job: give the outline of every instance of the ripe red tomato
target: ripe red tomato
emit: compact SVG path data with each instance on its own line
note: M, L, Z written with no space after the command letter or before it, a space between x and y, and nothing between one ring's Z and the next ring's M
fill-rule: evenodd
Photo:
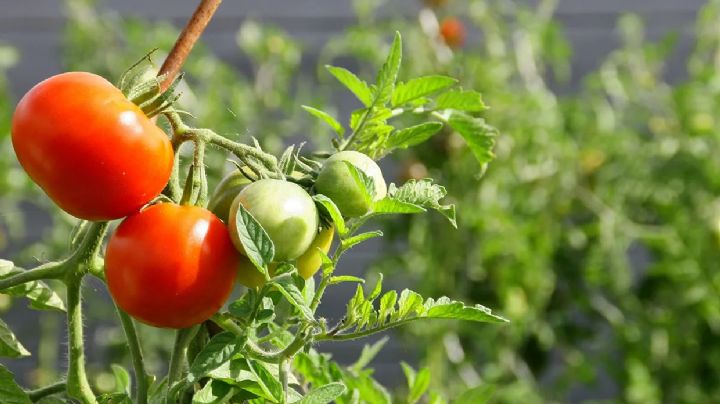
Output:
M462 47L465 41L466 35L464 24L458 19L454 17L445 17L440 24L440 35L444 42L451 48L457 48Z
M110 293L118 306L140 321L157 327L182 328L197 324L207 319L219 310L232 291L239 260L239 253L235 250L226 227L216 216L204 208L163 203L151 206L126 218L120 225L110 239L105 257L105 273Z
M122 92L102 77L87 72L68 72L51 77L33 87L20 101L16 108L12 122L12 141L18 160L29 175L59 207L76 217L89 220L108 220L121 218L137 211L162 191L170 176L174 155L168 136L159 128L134 104L125 97Z

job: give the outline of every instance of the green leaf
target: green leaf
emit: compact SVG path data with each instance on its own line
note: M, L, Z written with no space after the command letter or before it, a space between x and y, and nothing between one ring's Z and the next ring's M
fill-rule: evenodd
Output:
M229 332L223 332L214 336L198 354L192 364L189 373L187 377L189 382L195 382L234 357L240 353L245 344L245 338L241 337Z
M375 231L365 232L341 241L343 248L347 250L363 242L373 238L382 237L383 235L382 231L378 230Z
M116 364L111 364L111 369L115 379L115 392L120 393L130 394L131 386L131 382L130 375L126 369L120 365Z
M360 372L363 369L373 360L386 344L389 340L389 337L385 336L376 342L370 345L365 344L357 361L349 367L350 370L356 373Z
M445 216L456 229L457 227L455 209L454 205L441 205L440 200L445 197L447 193L444 187L433 183L431 178L421 180L410 180L398 188L395 184L390 184L387 197L379 202L376 213L411 213L422 212L418 210L413 211L414 207L433 209ZM397 202L392 204L391 200Z
M403 362L401 364L407 379L409 392L408 395L408 403L416 403L425 393L429 387L430 377L430 372L428 368L423 368L417 373L407 364Z
M367 107L368 107L372 104L373 96L371 91L367 83L360 79L353 73L348 70L341 67L326 65L326 69L341 83L348 89Z
M124 393L107 393L101 395L98 399L98 404L133 404L131 399L128 394Z
M29 307L37 310L51 310L65 312L65 307L64 303L57 293L45 283L41 281L31 281L3 290L2 293L16 297L25 297L30 301ZM15 266L11 261L0 259L0 279L24 272L25 270Z
M299 401L295 402L299 404L325 404L333 402L338 397L345 393L346 389L345 385L339 382L333 382L312 390L304 397Z
M485 164L493 160L495 156L492 150L495 144L496 129L486 124L482 118L476 118L461 112L453 111L447 119L449 125L458 133L463 137L477 160L481 164Z
M0 357L17 358L29 356L32 354L18 341L16 337L8 327L6 323L0 320Z
M238 209L235 224L241 242L245 250L245 254L258 269L262 272L266 271L266 266L273 260L275 252L275 248L272 241L266 232L262 227L242 205L238 203Z
M333 117L324 111L305 105L301 107L314 116L320 119L329 125L336 133L342 137L346 129Z
M405 83L399 83L396 88L392 96L392 106L394 107L402 105L414 100L430 95L436 92L447 88L456 84L457 80L451 77L439 75L431 75L412 79Z
M493 394L495 389L493 385L484 385L467 390L461 394L457 399L452 402L455 404L484 404L489 402Z
M387 197L373 203L373 213L378 214L410 214L426 212L426 209L420 206L411 203L393 199L391 197Z
M298 309L303 316L308 321L314 321L313 314L312 312L306 303L302 293L295 283L291 274L285 274L272 278L271 283L279 292L281 292L288 302Z
M317 194L312 197L318 206L323 210L331 217L337 232L341 236L347 233L347 228L344 220L341 213L333 201L328 197L321 194Z
M237 390L231 386L223 382L215 380L211 380L200 390L193 395L192 404L221 404L229 402L233 397Z
M478 112L487 109L487 106L483 103L481 93L471 90L459 90L450 90L438 96L435 101L437 110L450 109L471 112Z
M343 161L346 165L351 175L358 187L361 191L367 205L368 206L372 206L373 200L375 196L375 191L374 180L372 177L367 175L361 170L348 161Z
M378 279L374 288L370 295L368 296L367 300L372 301L374 301L380 294L382 290L382 286L384 277L382 273L380 273Z
M403 149L423 143L434 135L443 128L443 124L439 122L427 122L421 124L399 130L393 133L386 141L385 146L388 150L399 148Z
M253 360L249 360L248 363L250 371L256 376L256 380L261 389L269 396L273 398L277 401L281 401L281 397L283 393L283 388L277 377L270 372L266 367L267 365L263 362Z
M481 322L495 322L497 323L508 322L508 320L501 316L492 313L490 309L484 306L477 304L473 306L466 306L463 302L453 301L447 297L442 297L436 300L429 298L424 304L425 308L427 312L425 316L429 318L437 318L454 319Z
M396 32L392 45L385 62L377 74L375 90L375 100L374 105L385 105L390 101L398 75L402 57L402 41L400 33Z
M348 282L363 283L365 283L365 280L361 278L354 276L344 275L342 276L334 276L330 278L329 283L331 285Z
M13 374L4 366L0 364L0 402L4 404L32 404L32 402L28 396L19 385L15 382Z

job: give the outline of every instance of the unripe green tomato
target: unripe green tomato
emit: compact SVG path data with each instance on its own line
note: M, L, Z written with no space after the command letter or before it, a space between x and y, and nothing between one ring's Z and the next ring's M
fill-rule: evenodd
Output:
M256 269L248 257L241 256L237 270L237 282L249 288L255 288L265 285L265 276ZM268 265L271 277L272 276L277 265L275 264Z
M345 162L349 162L374 180L375 194L374 200L379 200L385 197L388 190L380 168L371 158L364 154L356 151L342 151L331 156L324 164L318 176L315 186L317 192L327 196L335 203L344 217L356 217L361 216L368 212L370 207L363 197L362 191L353 178Z
M208 209L212 212L225 223L227 224L231 207L234 200L242 189L251 182L240 171L236 170L224 177L217 186L208 204Z
M272 179L262 179L249 184L237 195L231 207L229 217L230 231L234 244L240 252L244 252L235 224L238 209L241 204L265 230L275 246L275 252L274 261L280 262L295 259L306 251L312 242L317 232L319 221L318 213L314 201L306 191L296 184L287 181Z

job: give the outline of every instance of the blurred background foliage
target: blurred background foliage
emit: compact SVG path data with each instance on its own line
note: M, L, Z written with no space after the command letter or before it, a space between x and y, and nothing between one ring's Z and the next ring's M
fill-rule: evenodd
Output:
M459 230L451 229L440 216L415 216L384 224L390 241L373 269L407 283L426 296L443 295L492 307L513 321L505 327L482 327L459 323L431 323L403 330L403 335L420 354L420 363L431 368L433 388L453 396L467 387L485 383L495 386L494 400L501 403L592 402L712 402L720 396L720 298L720 243L720 143L720 0L710 0L697 16L695 45L684 78L668 84L664 69L673 49L673 35L655 43L645 39L643 22L633 15L623 16L616 25L622 44L572 91L558 91L570 77L571 48L554 16L555 0L529 4L508 0L449 1L434 11L426 7L414 18L376 18L376 11L384 2L353 0L358 20L341 35L330 39L318 58L318 73L325 62L352 60L367 77L383 58L394 30L402 32L405 44L404 76L444 72L460 79L464 87L481 91L490 107L486 119L500 130L495 160L484 175L457 135L447 133L411 152L392 156L401 169L394 182L430 176L447 186L450 201L458 204ZM247 20L237 33L238 52L251 61L252 71L239 71L200 46L188 61L181 105L194 114L196 123L248 141L254 135L269 150L278 151L287 137L316 139L323 148L330 136L299 108L300 103L331 110L339 105L323 74L313 78L300 75L302 45L279 29ZM64 55L67 70L90 70L113 79L148 50L136 44L170 49L178 30L170 25L98 13L89 0L69 0ZM13 101L0 78L0 173L1 243L24 237L20 205L30 201L51 213L57 225L40 243L21 250L25 260L57 256L64 248L73 221L48 205L14 163L8 132ZM437 18L458 15L475 36L463 48L450 50L436 35ZM158 367L170 336L143 326ZM112 360L122 360L123 344L117 329L106 339ZM0 46L0 72L11 66L18 56L8 45ZM208 167L217 179L226 167L225 156L218 153ZM51 369L58 352L40 350L40 365ZM106 304L89 312L101 319L113 310ZM158 62L165 56L158 52L152 58Z

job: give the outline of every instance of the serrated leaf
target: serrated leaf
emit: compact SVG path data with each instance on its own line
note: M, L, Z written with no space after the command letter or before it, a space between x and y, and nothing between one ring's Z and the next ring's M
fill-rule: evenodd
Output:
M116 364L111 364L111 369L114 376L115 382L115 392L120 393L130 394L131 384L130 374L125 368L120 365Z
M434 135L443 128L443 124L439 122L427 122L421 124L399 130L391 134L385 143L385 148L389 150L400 148L404 149L413 146L420 144L431 138Z
M481 164L485 164L493 160L495 156L492 150L495 144L495 139L496 129L486 124L482 118L477 118L461 112L453 111L447 119L448 124L458 133L463 137L476 159Z
M271 281L272 286L280 292L285 297L288 302L298 309L305 319L309 321L314 321L313 314L312 312L305 302L302 293L295 283L292 276L289 274L285 274L273 278Z
M425 393L429 387L430 377L430 372L428 368L422 368L419 372L415 373L410 367L403 363L403 367L407 377L409 369L412 373L412 381L408 377L409 386L408 403L416 403Z
M4 366L0 364L0 402L4 404L32 404L32 402L28 396L19 385L15 382L13 374Z
M314 116L325 122L327 124L339 135L342 137L346 129L333 117L327 113L323 111L306 105L302 105L302 108Z
M18 341L16 337L8 327L6 323L0 319L0 356L10 358L17 358L29 356L32 354Z
M244 249L245 254L258 269L264 272L268 264L273 260L275 252L275 248L272 241L266 232L250 213L239 203L235 223L236 229Z
M452 402L455 404L484 404L489 402L495 390L493 385L483 385L468 390L461 394L457 399Z
M343 248L347 250L363 242L373 238L382 237L383 234L382 231L377 230L375 231L365 232L341 241Z
M317 194L312 197L318 206L326 212L332 219L336 230L340 236L346 234L348 229L347 228L344 220L341 213L333 201L328 197L321 194Z
M283 389L278 379L264 366L266 366L265 362L250 360L246 363L248 363L250 371L256 376L256 380L261 389L269 396L275 399L274 401L277 402L281 401L281 397L283 393Z
M382 273L380 273L377 281L373 290L369 296L367 298L368 301L374 301L380 294L382 290L382 286L384 277Z
M390 101L398 75L402 57L402 41L400 33L396 32L393 42L385 62L377 74L374 97L376 101L372 104L379 105L385 105Z
M427 318L442 318L481 322L496 322L498 323L507 322L508 320L501 316L492 313L490 309L484 306L477 304L473 306L466 306L463 302L453 301L446 297L443 297L436 300L429 299L424 303Z
M232 315L241 318L245 318L249 317L254 309L256 303L257 297L257 293L252 289L248 289L248 291L239 299L233 302L229 305L228 310Z
M484 110L488 107L483 103L481 93L471 90L466 90L458 89L456 90L450 90L443 93L438 96L435 101L436 107L438 110L449 109L471 112L479 112Z
M356 184L361 191L367 206L372 206L373 200L375 196L375 192L374 179L370 176L367 175L361 170L348 161L342 161L346 165L350 173Z
M391 197L387 197L373 203L373 213L380 214L410 214L426 212L426 209L420 206L411 203L393 199Z
M229 332L223 332L212 337L205 347L200 351L191 365L189 373L187 377L189 382L195 382L234 357L240 353L245 344L245 339Z
M200 390L193 395L192 404L221 404L229 402L233 397L237 391L235 388L223 382L215 380L211 380Z
M367 107L371 106L373 99L373 95L367 83L360 79L353 73L348 70L341 67L326 65L326 69L341 83L349 90Z
M399 83L392 95L392 103L393 107L399 106L432 94L439 91L455 85L458 81L451 77L439 75L432 75L412 79L405 83Z
M31 281L3 290L2 293L15 297L26 297L29 301L29 307L33 309L40 310L65 311L65 306L60 296L43 281ZM25 270L15 266L11 261L4 260L0 260L0 279L24 272Z
M356 373L360 372L363 369L373 360L386 344L389 340L389 336L385 336L376 342L370 345L364 345L360 355L356 362L349 366L349 369Z
M378 202L377 213L417 213L412 211L414 205L423 208L433 209L444 215L454 227L457 227L454 205L443 205L439 202L447 193L444 187L433 183L431 178L421 180L410 180L398 188L395 184L389 184L387 197ZM390 203L395 200L398 204ZM388 201L382 203L386 198Z
M333 382L312 390L304 397L299 401L295 402L299 404L325 404L333 402L338 397L345 393L346 389L345 385L339 382Z

